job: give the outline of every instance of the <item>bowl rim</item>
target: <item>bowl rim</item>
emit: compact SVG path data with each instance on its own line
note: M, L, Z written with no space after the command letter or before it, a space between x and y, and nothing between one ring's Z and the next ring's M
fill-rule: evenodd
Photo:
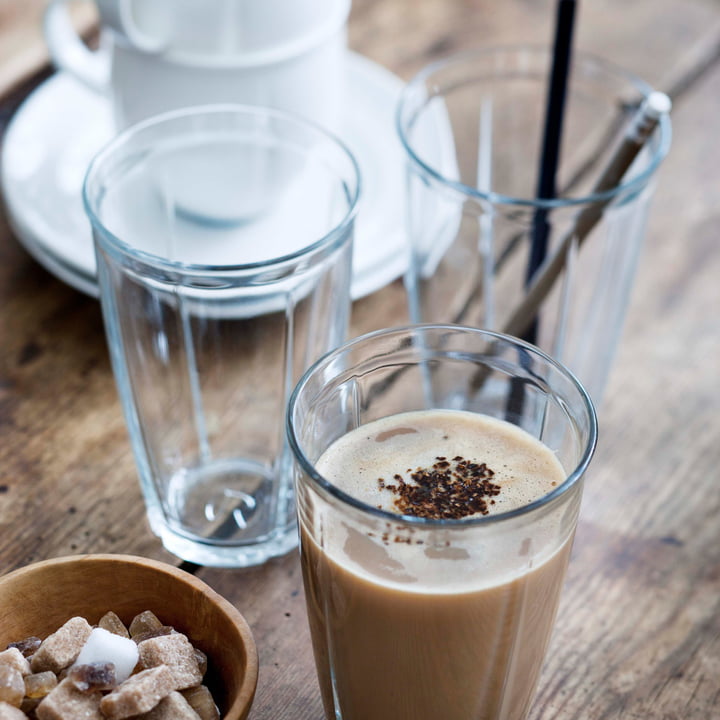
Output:
M252 632L246 620L236 607L206 583L192 574L166 562L129 554L101 553L90 553L64 556L37 561L17 568L0 576L0 584L40 571L46 567L67 565L81 563L115 563L119 565L140 565L150 570L168 575L191 586L220 608L223 613L229 617L241 637L245 649L246 661L245 671L236 697L223 714L223 720L242 720L247 717L254 698L258 677L258 653Z

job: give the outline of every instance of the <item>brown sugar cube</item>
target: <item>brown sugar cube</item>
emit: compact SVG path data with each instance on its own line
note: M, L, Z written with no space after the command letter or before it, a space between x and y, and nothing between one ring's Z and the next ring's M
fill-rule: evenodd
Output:
M69 679L65 679L42 700L36 709L37 720L104 720L100 710L101 693L84 693L77 689Z
M164 635L168 635L176 632L172 626L161 626L154 630L138 633L131 638L138 644L152 638Z
M31 673L30 665L28 661L19 649L12 647L4 651L0 652L0 666L7 665L14 667L24 676Z
M118 720L147 712L153 708L174 689L174 680L170 669L165 666L160 666L141 671L131 677L102 699L101 708L103 715L110 720Z
M117 635L127 638L129 638L130 634L127 628L120 618L114 612L109 611L99 620L98 625L99 627Z
M69 670L67 676L77 689L86 692L101 691L114 689L117 685L115 667L114 663L90 663L81 665L75 664Z
M92 630L85 618L75 617L69 620L54 633L48 636L42 643L33 656L30 664L33 672L41 672L49 670L58 673L75 661Z
M2 665L0 668L0 701L1 701L19 708L24 695L25 686L22 674L16 667L9 665Z
M138 635L157 630L163 626L163 625L157 617L152 611L147 610L135 616L131 622L129 629L130 637L134 639Z
M197 714L201 720L219 720L220 716L219 711L209 690L204 684L196 687L187 689L182 691L182 695Z
M20 709L30 718L36 720L36 716L35 711L40 702L44 699L42 698L31 698L25 697L20 705Z
M199 685L203 679L199 668L194 648L186 636L180 632L147 640L139 644L140 661L144 667L149 668L164 665L168 666L174 678L174 684L173 689L179 690Z
M7 703L0 701L0 720L28 720L27 715L20 709Z
M51 671L45 671L40 673L32 674L25 676L24 680L25 690L25 696L29 698L41 698L48 694L56 687L58 683L57 676Z
M7 649L15 648L19 650L23 656L27 658L33 654L41 644L41 639L35 636L31 636L22 640L14 642L8 644Z
M200 720L198 715L181 694L175 690L166 697L154 708L146 714L142 716L142 720Z

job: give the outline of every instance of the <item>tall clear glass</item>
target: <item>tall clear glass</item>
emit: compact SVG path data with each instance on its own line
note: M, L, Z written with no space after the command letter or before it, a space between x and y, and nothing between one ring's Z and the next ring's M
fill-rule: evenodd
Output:
M325 356L306 373L289 400L288 433L296 461L296 485L305 593L319 681L327 720L439 720L522 720L528 713L554 621L580 506L583 478L595 448L597 428L594 409L587 392L567 370L536 348L511 337L465 327L424 325L379 331L356 339ZM402 413L441 409L465 411L510 423L550 449L562 466L557 484L549 492L509 511L460 519L438 519L388 512L342 489L318 472L318 461L332 444L360 426L367 435L367 423ZM370 462L380 436L362 443L362 463Z
M653 89L640 79L610 63L578 52L574 54L568 85L555 199L537 199L538 170L541 160L547 87L552 61L550 49L520 46L483 49L452 56L424 68L405 88L398 107L397 126L407 160L407 231L412 254L406 278L411 322L461 323L527 338L570 368L599 403L611 368L632 289L657 171L670 146L670 122L666 111L661 114L658 125L624 175L604 187L598 183L628 132L633 133L633 118ZM559 252L565 267L540 306L533 326L510 327L509 323L527 291L529 273ZM587 218L596 219L588 232ZM540 252L530 258L533 245Z
M284 432L284 414L291 389L310 363L345 339L349 312L352 239L360 185L357 164L344 145L320 128L280 111L238 106L219 106L180 111L151 119L121 134L91 163L83 194L94 235L101 298L110 353L151 526L169 551L188 561L203 565L243 566L256 564L296 547L297 539L289 455Z

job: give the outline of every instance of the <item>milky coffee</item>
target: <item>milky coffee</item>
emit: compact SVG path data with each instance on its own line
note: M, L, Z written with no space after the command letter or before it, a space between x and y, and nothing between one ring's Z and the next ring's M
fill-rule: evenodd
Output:
M521 507L549 493L567 477L551 450L513 425L481 415L455 411L435 410L400 414L364 425L333 443L315 464L318 471L335 486L369 505L393 512L450 519L459 530L413 528L373 517L366 523L361 512L356 522L318 506L312 514L301 513L302 553L308 610L323 700L328 718L336 718L335 706L344 720L521 720L527 713L552 627L571 544L571 530L560 531L551 516L531 523L463 523L481 515L491 516ZM464 505L471 505L476 513L469 515Z

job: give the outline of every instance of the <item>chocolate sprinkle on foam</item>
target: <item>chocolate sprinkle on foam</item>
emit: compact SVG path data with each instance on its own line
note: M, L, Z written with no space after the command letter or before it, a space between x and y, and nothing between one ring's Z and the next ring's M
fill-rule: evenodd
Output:
M378 487L382 490L391 492L396 496L393 501L396 511L402 514L432 519L459 519L477 514L488 515L488 499L500 494L501 486L491 481L495 474L485 463L479 464L456 455L451 461L444 457L437 457L434 465L430 468L418 468L410 473L411 483L405 481L401 475L394 474L394 485L382 479L378 479Z

